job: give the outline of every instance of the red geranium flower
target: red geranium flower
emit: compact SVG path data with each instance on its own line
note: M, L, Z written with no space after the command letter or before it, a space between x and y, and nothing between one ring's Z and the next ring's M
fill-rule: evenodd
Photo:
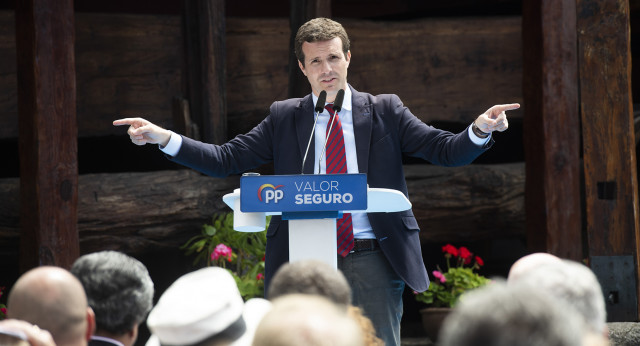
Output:
M460 247L459 250L459 256L464 259L470 258L472 255L472 253L465 247Z
M452 256L458 256L458 249L454 247L454 246L450 244L446 244L446 245L442 247L442 251L446 254L448 254Z
M484 265L484 261L478 256L475 256L475 260L478 265L478 266L482 266Z

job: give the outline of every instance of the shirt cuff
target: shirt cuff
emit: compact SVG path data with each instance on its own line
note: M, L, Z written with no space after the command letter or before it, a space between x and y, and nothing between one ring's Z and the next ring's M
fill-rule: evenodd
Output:
M468 129L468 134L471 141L475 144L479 146L483 146L489 141L491 137L491 133L485 138L481 138L476 135L473 132L471 126L469 126Z
M172 157L177 155L181 147L182 141L182 136L181 136L177 134L172 131L169 132L171 132L171 136L167 145L163 147L159 145L159 149L165 153L166 154L172 156Z

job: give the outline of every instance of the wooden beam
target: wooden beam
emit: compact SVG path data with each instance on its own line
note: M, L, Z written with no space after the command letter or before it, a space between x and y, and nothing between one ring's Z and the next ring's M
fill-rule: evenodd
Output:
M214 213L232 211L222 202L222 196L232 191L239 186L239 176L234 176L223 179L212 178L188 169L140 173L106 173L81 175L79 179L78 198L78 223L82 253L110 249L138 255L177 247L200 230L203 223L208 222ZM524 238L524 162L499 165L473 165L451 168L428 165L406 165L404 169L415 216L424 229L420 235L423 242L462 242L503 237L513 237ZM15 251L15 244L19 235L18 210L19 183L17 178L0 179L0 254ZM456 218L452 220L451 214L456 213Z
M524 134L526 169L526 222L528 247L532 251L547 251L561 257L576 260L583 259L581 228L580 179L580 125L578 109L577 72L576 4L575 0L524 0L523 5L523 54Z
M308 81L299 68L298 61L295 55L295 37L299 28L305 23L313 18L322 17L331 18L331 0L290 0L290 30L291 28L289 51L289 87L288 95L290 98L297 97L302 97L310 93L311 89Z
M193 120L202 131L200 137L206 142L220 144L226 142L227 135L226 74L226 33L225 4L224 0L195 0L184 2L185 6L185 37L187 88L188 97Z
M608 264L617 261L614 257L627 256L630 270L625 273L618 268L620 276L616 277L606 273L608 280L602 280L604 288L613 285L636 288L625 290L634 292L635 303L619 301L620 309L615 309L618 302L608 301L609 321L625 321L638 320L638 297L640 293L638 289L640 243L636 147L631 86L631 63L629 2L625 0L600 1L592 0L577 0L580 79L580 101L582 121L587 233L590 259Z
M78 181L75 66L74 51L74 23L73 0L30 0L16 2L16 25L20 164L20 213L21 227L20 250L20 266L22 271L40 265L54 265L69 268L79 254L77 223L77 191Z

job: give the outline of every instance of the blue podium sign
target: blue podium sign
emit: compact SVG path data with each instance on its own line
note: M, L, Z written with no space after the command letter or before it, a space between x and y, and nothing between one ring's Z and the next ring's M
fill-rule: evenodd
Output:
M367 210L367 187L366 174L323 174L321 175L282 175L260 176L242 176L240 180L240 208L242 212L318 212L352 210Z

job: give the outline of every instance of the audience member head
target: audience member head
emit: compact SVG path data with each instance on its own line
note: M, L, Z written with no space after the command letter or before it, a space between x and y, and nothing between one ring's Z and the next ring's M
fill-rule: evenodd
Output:
M531 270L545 264L562 262L560 258L548 253L535 253L524 256L516 261L511 267L509 272L507 280L510 282L519 278L524 275Z
M103 251L82 256L76 260L71 269L72 273L79 279L83 286L87 296L89 306L93 309L96 317L96 330L95 335L106 337L120 341L126 346L130 346L134 344L137 338L139 324L144 321L153 304L154 286L146 267L139 261L122 253L113 251Z
M295 262L287 263L281 266L273 277L269 287L267 296L270 301L284 295L298 293L303 294L311 294L323 296L337 304L341 304L347 306L351 304L351 289L344 275L338 270L323 262L315 260L303 260Z
M68 271L58 267L44 266L29 270L19 278L8 295L7 313L10 318L26 321L50 332L57 345L86 345L93 331L95 321L92 310L88 305L84 290L80 282Z
M607 335L605 301L601 287L596 276L589 268L582 264L571 260L560 260L545 263L530 269L526 274L512 279L509 284L528 285L537 289L552 297L560 299L567 303L569 307L575 309L584 319L586 324L591 332L605 336Z
M360 326L349 316L343 307L334 303L323 296L302 294L289 294L274 300L272 309L264 317L256 329L253 346L297 346L301 345L312 346L349 346L364 345L363 337Z
M361 308L351 305L347 309L348 316L355 320L360 327L364 341L364 345L369 346L384 346L385 344L383 340L377 337L375 328L371 320L363 314L363 312Z
M7 319L0 321L0 345L5 346L54 346L56 345L51 335L48 331L41 329L37 326L21 320L11 319Z
M582 342L582 334L576 332L585 328L581 319L570 310L564 308L562 302L558 302L533 288L528 286L518 287L507 285L502 281L495 281L490 284L464 294L452 312L445 320L438 339L439 346L580 346Z
M244 303L234 279L227 270L217 267L207 267L184 275L176 280L162 295L156 305L151 311L147 319L147 324L153 335L147 342L147 346L167 345L196 345L200 346L227 345L242 346L251 344L253 337L253 333L262 316L271 308L271 302L261 298L254 298Z

